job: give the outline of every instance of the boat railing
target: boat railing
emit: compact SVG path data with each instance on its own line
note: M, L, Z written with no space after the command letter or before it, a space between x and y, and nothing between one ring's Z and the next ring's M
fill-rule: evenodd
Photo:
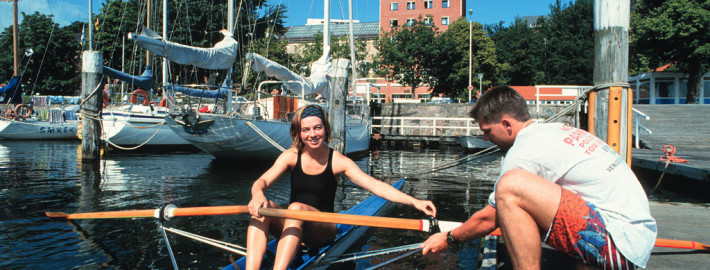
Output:
M634 117L634 126L635 144L635 148L640 148L640 130L642 129L649 134L650 134L654 133L649 129L640 124L640 118L642 117L646 119L644 120L650 120L650 116L647 115L641 111L636 109L637 108L632 108L633 113Z
M463 136L475 136L480 133L480 129L473 118L454 118L432 117L401 117L379 116L372 116L371 134L380 133L387 131L393 135L401 135L405 136L409 135L422 136L450 136L454 137Z

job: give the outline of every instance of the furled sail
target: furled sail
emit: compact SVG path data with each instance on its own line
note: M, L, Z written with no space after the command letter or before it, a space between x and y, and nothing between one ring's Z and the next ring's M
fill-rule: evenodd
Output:
M139 76L135 76L104 66L103 68L103 72L106 76L117 79L129 84L133 84L135 87L140 88L146 90L151 90L153 82L153 77L152 70L150 66L146 66L145 71Z
M14 104L22 103L21 92L20 76L14 76L6 85L0 88L0 102L7 103L9 99L9 103Z
M179 86L173 85L165 85L163 88L168 89L185 94L191 96L195 97L212 98L225 98L229 91L229 88L221 88L218 90L211 90L197 89Z
M173 62L180 64L194 65L200 68L209 69L226 69L231 68L236 58L238 51L238 43L232 36L232 34L225 30L219 31L224 35L224 39L216 44L213 48L201 48L179 44L164 40L161 36L147 28L143 27L140 34L136 35L132 33L128 33L128 39L135 40L138 45L151 52L164 57Z
M258 54L254 53L248 53L245 59L253 61L252 65L252 69L257 72L263 72L268 76L273 77L282 81L296 81L294 82L284 83L289 91L299 94L301 89L305 95L318 93L326 99L330 96L327 90L327 79L326 75L330 67L329 57L325 55L312 64L312 71L309 77L305 78L289 70L285 67Z

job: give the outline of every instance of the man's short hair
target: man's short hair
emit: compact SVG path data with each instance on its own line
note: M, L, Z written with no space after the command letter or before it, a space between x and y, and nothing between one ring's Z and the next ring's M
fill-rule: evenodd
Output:
M492 123L496 123L500 122L503 116L507 115L514 118L519 121L526 121L530 119L528 108L522 95L510 87L506 86L497 86L484 93L477 101L470 113L470 117L479 120L481 117L485 122Z

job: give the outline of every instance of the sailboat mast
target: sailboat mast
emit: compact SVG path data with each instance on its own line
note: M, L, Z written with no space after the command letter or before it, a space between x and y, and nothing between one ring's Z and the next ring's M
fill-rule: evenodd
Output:
M330 51L330 36L329 32L330 20L330 0L325 0L324 3L324 19L323 40L323 55L325 56L329 55Z
M164 40L168 40L167 31L167 0L163 0L162 10L163 14L163 24L162 35ZM162 63L162 80L164 86L167 82L168 69L167 66L167 59L163 56Z
M230 88L228 92L227 90L226 111L232 111L232 97L233 99L231 88L232 83L231 78L233 70L234 68L230 67L227 73L225 81L227 82L229 88ZM234 0L228 0L228 18L227 29L230 34L234 34Z
M146 19L146 26L149 30L150 28L150 20L151 4L151 0L147 0ZM147 49L146 52L146 66L150 66L150 53Z
M19 0L12 0L13 4L13 50L14 76L18 76L19 74L19 65L18 38L17 27L18 23L17 8L17 1Z

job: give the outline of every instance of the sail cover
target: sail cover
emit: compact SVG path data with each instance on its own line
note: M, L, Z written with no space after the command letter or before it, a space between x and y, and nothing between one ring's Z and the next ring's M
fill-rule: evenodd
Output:
M106 76L117 79L129 84L132 84L137 87L146 90L152 89L153 80L153 76L151 66L146 66L145 71L139 76L135 76L104 66L103 68L103 72Z
M179 44L164 40L161 36L144 26L139 35L131 33L128 34L129 39L135 40L138 45L158 55L162 56L175 63L192 65L206 69L226 69L231 68L236 58L238 50L238 43L232 36L232 34L225 30L219 31L224 35L224 39L216 44L213 48L201 48Z
M22 103L21 94L21 90L20 90L21 86L19 82L20 78L19 76L14 76L8 83L8 84L0 88L0 102L9 103L13 104ZM16 92L20 91L20 94Z
M218 90L209 90L197 89L179 86L171 85L165 85L164 88L172 90L191 96L195 97L212 98L225 98L229 90L228 88L221 88Z
M263 72L268 76L273 77L281 81L296 81L294 82L284 83L289 91L298 94L302 91L306 95L318 93L326 99L330 96L327 90L327 79L326 75L330 67L329 58L325 55L312 64L312 69L311 76L305 78L289 70L285 67L258 54L254 53L248 53L245 59L253 61L252 68L255 72Z

